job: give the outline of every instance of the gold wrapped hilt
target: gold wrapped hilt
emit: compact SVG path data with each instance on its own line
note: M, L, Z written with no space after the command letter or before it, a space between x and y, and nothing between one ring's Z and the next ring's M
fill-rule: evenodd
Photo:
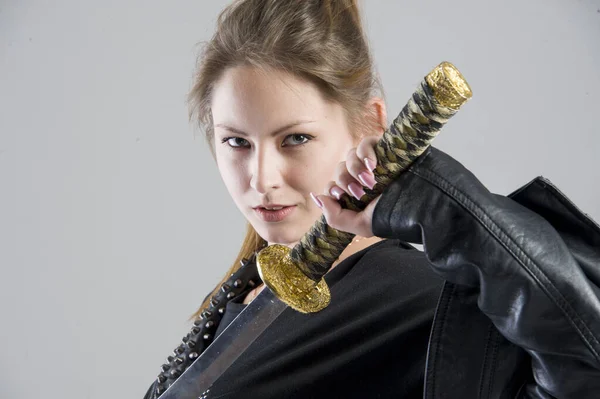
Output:
M374 172L376 184L372 190L365 188L366 194L359 200L344 194L339 202L343 208L360 212L425 151L444 125L472 95L470 87L457 68L450 63L444 62L435 68L424 78L407 103L376 145L377 166ZM262 280L277 297L295 310L305 313L316 312L326 307L330 301L329 289L323 278L333 263L352 240L355 235L335 229L327 224L323 215L293 249L282 245L272 245L260 251L257 257L257 266Z

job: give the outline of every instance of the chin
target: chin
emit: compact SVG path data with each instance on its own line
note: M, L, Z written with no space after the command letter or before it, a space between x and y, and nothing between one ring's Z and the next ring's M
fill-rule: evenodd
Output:
M291 229L283 227L279 228L265 228L262 226L260 226L264 228L258 229L255 228L259 235L270 244L279 244L288 246L297 242L302 238L303 234L295 233L290 231Z

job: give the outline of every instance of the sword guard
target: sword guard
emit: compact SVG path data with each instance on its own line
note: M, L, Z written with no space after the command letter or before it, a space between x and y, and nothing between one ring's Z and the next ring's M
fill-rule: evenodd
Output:
M262 249L257 256L257 266L259 274L265 284L279 299L292 308L302 313L312 313L320 311L329 305L331 296L328 286L323 277L317 282L304 275L293 261L290 255L291 248L279 244L275 244Z

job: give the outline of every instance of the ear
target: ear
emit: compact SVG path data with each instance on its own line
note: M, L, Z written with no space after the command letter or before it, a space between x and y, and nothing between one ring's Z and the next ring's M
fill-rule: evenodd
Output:
M383 99L379 97L371 97L367 103L365 113L366 118L369 127L369 131L364 134L366 135L374 135L381 136L388 127L386 107Z

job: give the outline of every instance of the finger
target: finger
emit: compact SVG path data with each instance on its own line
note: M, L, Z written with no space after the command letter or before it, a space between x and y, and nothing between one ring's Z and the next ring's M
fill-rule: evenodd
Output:
M326 195L330 195L334 197L339 201L341 199L342 195L346 194L346 193L341 187L337 186L336 182L332 181L330 181L327 185L323 194Z
M352 151L347 154L346 163L346 167L348 171L353 178L356 183L369 188L373 188L375 183L374 176L371 171L367 169L363 161L357 154L357 150L355 147Z
M375 149L376 144L379 140L379 136L366 136L359 144L356 150L357 156L363 163L368 170L373 171L377 164L377 157Z
M349 184L346 189L343 189L334 182L330 182L327 186L324 192L324 196L325 195L333 196L336 200L340 200L344 194L351 195L360 200L365 194L365 192L360 185L355 182Z
M361 140L358 147L353 152L348 154L346 162L349 171L351 175L365 187L372 189L376 183L373 171L376 166L376 153L374 147L379 139L375 136L367 136Z
M349 172L345 162L341 162L337 165L334 176L334 180L336 185L341 188L349 195L355 196L360 194L361 186L353 176ZM356 189L358 185L358 190Z
M320 195L316 198L322 203L323 216L324 215L328 225L338 230L352 233L358 235L371 234L372 236L370 225L365 219L365 215L361 212L355 212L347 209L343 209L335 199L329 196L324 195Z

